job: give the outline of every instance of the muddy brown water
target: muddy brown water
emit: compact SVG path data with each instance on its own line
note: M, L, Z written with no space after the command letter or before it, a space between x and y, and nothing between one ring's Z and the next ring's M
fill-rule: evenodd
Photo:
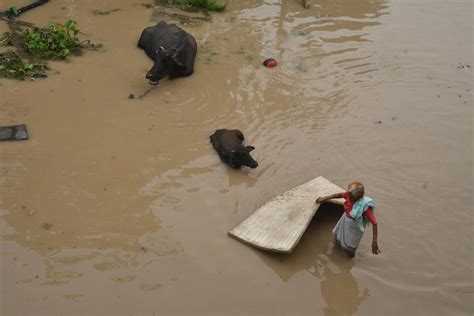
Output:
M86 37L104 44L104 50L50 65L53 71L46 80L18 82L0 78L0 125L27 124L31 140L0 144L1 232L0 314L5 315L160 315L176 314L341 315L470 315L474 313L473 250L473 133L472 68L458 69L458 63L472 65L472 1L415 0L411 1L311 1L311 9L303 10L300 1L230 1L225 13L212 15L212 21L181 25L195 36L199 46L195 74L187 79L165 80L141 99L127 99L130 93L140 96L150 88L144 77L152 62L135 46L143 28L165 17L135 0L56 0L24 15L23 20L38 24L75 18ZM292 256L277 256L255 250L228 237L225 233L270 198L321 174L342 187L354 180L365 182L367 193L376 200L381 256L370 254L371 228L367 232L353 261L331 246L331 230L337 220L334 209L320 211ZM253 155L260 165L256 170L233 171L221 163L207 140L214 128L240 128L255 148ZM277 58L280 66L266 70L260 63L267 57ZM1 10L28 1L1 1ZM121 9L104 16L93 15L93 9L110 10Z

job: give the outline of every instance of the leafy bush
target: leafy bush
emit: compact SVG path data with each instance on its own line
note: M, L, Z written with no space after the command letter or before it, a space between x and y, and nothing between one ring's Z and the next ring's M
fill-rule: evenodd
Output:
M77 37L79 30L75 22L69 19L64 25L50 21L48 29L41 29L37 28L33 29L26 29L21 35L24 42L24 47L26 51L44 59L63 59L72 53L79 53L80 51L81 45Z
M38 28L28 24L26 29L19 28L17 24L9 23L10 31L4 34L0 39L0 46L14 46L18 53L11 51L4 53L0 53L0 77L20 79L31 78L42 78L46 77L45 72L47 69L46 59L64 59L71 54L79 54L85 49L99 50L103 45L91 43L89 40L81 41L76 37L80 32L75 22L69 19L64 25L50 21L48 28Z

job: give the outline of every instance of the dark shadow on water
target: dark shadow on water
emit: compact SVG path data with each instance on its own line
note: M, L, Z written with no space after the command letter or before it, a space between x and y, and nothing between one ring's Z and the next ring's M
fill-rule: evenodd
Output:
M326 305L324 310L326 315L350 315L356 312L358 307L368 296L368 289L364 289L363 293L359 293L359 288L356 280L351 272L353 265L353 259L349 258L343 251L334 246L332 230L343 212L342 206L326 203L320 207L293 253L289 255L275 254L257 250L255 251L265 264L273 270L284 282L288 282L296 273L306 271L320 281L321 292Z

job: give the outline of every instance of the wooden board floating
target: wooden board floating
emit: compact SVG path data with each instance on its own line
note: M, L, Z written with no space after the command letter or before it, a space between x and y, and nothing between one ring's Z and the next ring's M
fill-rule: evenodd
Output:
M0 141L12 141L23 140L27 140L28 138L27 130L25 125L17 125L15 126L0 126Z
M248 217L244 221L229 232L230 236L238 240L257 248L273 252L289 254L293 251L319 207L315 202L317 197L343 192L344 190L322 177L318 177L271 199ZM343 204L344 199L335 199L330 201L339 204Z

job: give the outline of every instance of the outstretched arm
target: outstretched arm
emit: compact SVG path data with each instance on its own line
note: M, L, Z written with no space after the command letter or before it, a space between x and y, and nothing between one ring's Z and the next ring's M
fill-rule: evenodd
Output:
M378 228L377 224L373 224L373 236L372 249L372 253L376 255L380 253L382 253L381 252L378 246L377 242L378 232Z
M373 227L373 236L372 249L372 253L377 255L377 254L381 253L380 248L379 250L377 242L378 232L377 220L376 218L371 207L369 207L365 213L364 211L364 217L368 220L369 220Z
M326 202L328 200L338 198L343 198L343 193L338 193L324 197L319 197L316 199L316 203L320 204Z

